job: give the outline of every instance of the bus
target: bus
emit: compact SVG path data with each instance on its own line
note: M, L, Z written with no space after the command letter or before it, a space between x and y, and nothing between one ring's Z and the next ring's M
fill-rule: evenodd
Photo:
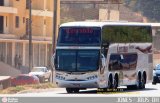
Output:
M130 89L144 89L145 85L148 81L148 75L152 74L148 71L153 68L152 51L152 28L150 24L129 22L89 22L83 21L85 22L71 22L62 24L59 29L59 33L56 47L55 52L52 59L52 64L54 64L55 72L55 79L56 83L59 87L66 88L67 93L76 93L80 91L78 90L90 88L115 89L120 86L126 86Z

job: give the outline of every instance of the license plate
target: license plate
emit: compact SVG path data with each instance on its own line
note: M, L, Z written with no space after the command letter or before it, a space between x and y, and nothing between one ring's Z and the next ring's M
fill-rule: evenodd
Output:
M79 87L81 85L78 83L72 83L74 86Z

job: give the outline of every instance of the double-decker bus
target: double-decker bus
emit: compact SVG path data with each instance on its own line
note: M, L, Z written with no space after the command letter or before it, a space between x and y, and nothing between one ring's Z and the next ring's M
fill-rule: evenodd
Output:
M120 86L126 86L131 89L144 89L147 82L149 73L149 69L152 69L152 28L150 24L141 23L121 22L72 22L68 23L65 23L60 26L58 39L54 56L52 59L55 69L55 78L56 84L60 87L66 88L67 93L75 93L82 89L93 88L103 88L103 89L107 88L111 89L116 88Z

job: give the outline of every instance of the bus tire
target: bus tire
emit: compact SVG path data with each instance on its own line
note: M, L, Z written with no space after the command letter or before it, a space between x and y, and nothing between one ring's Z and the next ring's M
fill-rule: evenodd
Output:
M74 91L74 93L79 93L79 89L77 88L75 88Z
M141 80L142 82L141 77L141 75L139 71L137 78L136 84L134 85L129 85L128 84L127 89L132 90L141 89L142 85L141 82L142 84Z
M141 89L142 87L142 78L141 80L142 77L140 73L139 72L137 79L136 89Z
M145 89L146 79L144 73L141 80L141 84L140 89Z
M156 82L154 81L153 80L152 85L156 85Z
M129 90L134 90L138 87L135 85L128 85L127 88Z
M113 89L117 89L118 87L118 76L115 76L113 82Z
M107 89L112 89L113 88L112 77L111 75L108 80L108 85Z
M79 89L77 88L66 88L67 93L78 93L79 91Z

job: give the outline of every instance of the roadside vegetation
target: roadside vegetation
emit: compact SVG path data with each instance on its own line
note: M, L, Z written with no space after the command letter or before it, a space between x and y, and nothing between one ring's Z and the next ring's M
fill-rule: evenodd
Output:
M15 94L19 92L30 90L34 90L43 89L49 89L57 87L54 85L56 84L48 83L43 83L41 84L37 84L27 85L12 87L10 87L6 89L0 90L0 94Z

